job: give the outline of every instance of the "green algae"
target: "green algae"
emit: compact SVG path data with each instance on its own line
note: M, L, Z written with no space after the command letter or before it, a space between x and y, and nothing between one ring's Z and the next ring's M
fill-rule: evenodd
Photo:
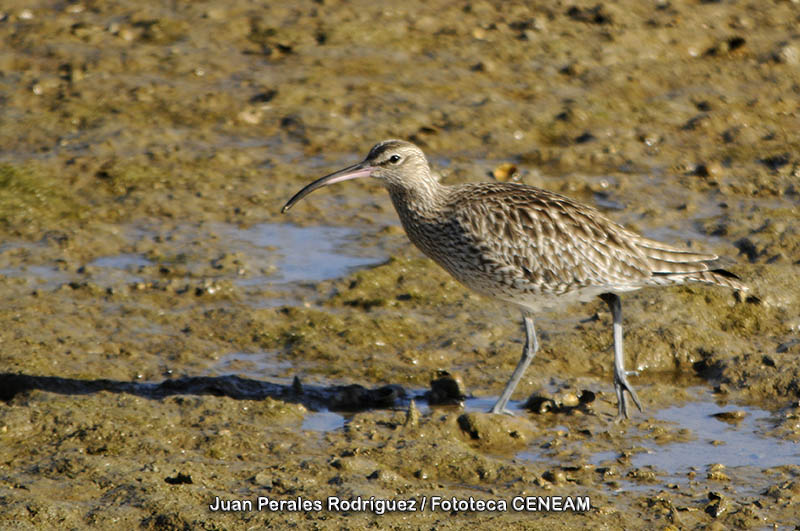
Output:
M6 230L33 225L41 228L54 226L58 221L82 218L82 212L78 207L78 203L71 197L65 183L56 175L52 174L50 169L32 164L22 167L5 164L0 166L0 221Z

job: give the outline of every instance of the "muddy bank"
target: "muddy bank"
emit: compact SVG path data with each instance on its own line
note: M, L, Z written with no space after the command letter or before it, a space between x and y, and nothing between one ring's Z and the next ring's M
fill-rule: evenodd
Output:
M170 7L145 3L89 1L59 5L12 2L0 9L0 293L0 440L0 521L16 527L243 527L287 524L314 528L513 525L560 527L757 527L795 524L800 496L797 442L800 437L800 324L797 121L800 51L795 29L800 13L794 4L665 3L559 4L300 2L289 6L202 2ZM746 296L700 286L645 291L624 297L626 351L645 410L623 425L614 424L610 316L600 301L536 318L543 347L515 395L516 418L484 415L518 360L524 336L515 313L466 291L408 245L384 191L364 181L320 191L281 217L279 208L303 183L360 159L372 143L389 136L420 144L447 183L509 177L572 196L649 237L717 253L753 288ZM413 511L212 511L208 504L222 500L326 500L328 496L428 500L435 496L507 501L526 496L589 496L589 511ZM456 376L466 405L429 406L427 390L443 369Z

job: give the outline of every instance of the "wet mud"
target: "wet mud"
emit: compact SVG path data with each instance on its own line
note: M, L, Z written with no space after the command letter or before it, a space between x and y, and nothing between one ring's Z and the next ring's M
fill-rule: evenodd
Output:
M0 7L0 519L3 528L205 528L295 527L316 529L513 527L708 528L795 526L800 508L800 134L800 42L796 30L800 9L794 2L376 2L104 2L11 2ZM374 142L395 136L420 144L445 183L509 178L570 195L649 237L714 253L752 288L745 294L700 285L641 291L623 296L626 356L644 411L615 424L610 315L600 301L536 317L542 348L513 396L514 417L487 415L523 350L524 332L514 311L468 292L408 244L384 191L371 182L349 182L314 193L283 217L279 207L308 181L361 159ZM416 502L418 510L314 507L331 497ZM590 507L564 511L514 507L511 500L590 498ZM418 504L438 498L509 504L497 510ZM241 502L268 499L283 506L256 508Z

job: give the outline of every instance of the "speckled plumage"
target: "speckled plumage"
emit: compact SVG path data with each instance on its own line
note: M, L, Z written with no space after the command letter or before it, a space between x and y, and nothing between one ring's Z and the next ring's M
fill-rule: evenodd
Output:
M619 401L620 417L627 416L626 390L639 406L634 390L627 381L622 359L621 316L617 294L646 287L699 282L739 289L747 289L734 275L723 270L710 270L708 263L716 259L715 255L696 253L644 238L611 221L595 209L549 191L517 183L478 183L444 186L433 176L422 150L407 142L389 139L374 146L363 162L315 181L296 194L284 207L284 211L316 188L351 178L371 176L379 179L387 189L409 239L422 251L464 285L482 294L512 303L523 310L528 340L522 360L493 411L505 411L506 402L538 347L532 320L534 312L554 309L571 302L588 300L600 295L611 307L615 325L615 386Z
M648 286L657 286L697 281L738 288L743 286L729 276L709 270L707 263L717 256L695 253L643 238L610 220L594 209L548 191L516 183L477 183L440 187L436 207L415 208L415 203L403 200L402 194L390 193L405 230L412 242L463 284L480 293L520 305L534 311L557 308L572 300L586 300L603 292L625 292Z

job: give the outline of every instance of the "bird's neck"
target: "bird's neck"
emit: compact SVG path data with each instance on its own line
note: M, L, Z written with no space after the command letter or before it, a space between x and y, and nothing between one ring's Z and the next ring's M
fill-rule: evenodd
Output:
M411 217L424 218L435 217L437 213L440 209L446 192L446 188L433 178L422 183L415 183L415 186L411 187L392 185L388 186L388 191L396 210L401 218Z

